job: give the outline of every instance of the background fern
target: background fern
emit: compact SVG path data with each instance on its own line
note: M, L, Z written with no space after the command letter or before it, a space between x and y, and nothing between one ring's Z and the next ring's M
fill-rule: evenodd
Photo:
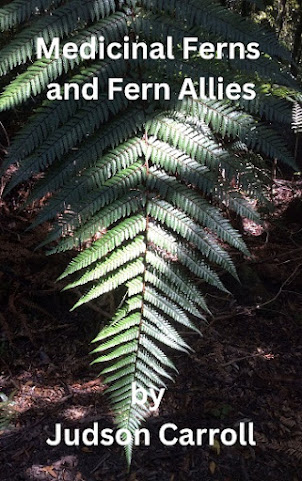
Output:
M1 171L16 163L18 167L7 187L6 192L40 172L45 172L30 197L30 202L51 192L51 197L32 227L54 218L53 228L43 245L51 243L50 253L74 249L80 250L60 278L73 276L65 289L86 285L87 289L74 308L123 285L124 299L109 325L103 328L95 339L94 362L104 364L101 373L106 383L118 426L134 431L148 414L149 406L134 406L131 402L131 386L134 381L147 389L165 386L176 366L164 353L169 348L187 352L191 349L177 331L179 324L199 332L209 311L204 298L192 281L196 277L220 290L226 291L216 271L219 266L238 279L226 244L248 255L248 251L241 237L224 215L226 208L259 223L259 216L250 199L267 205L269 180L264 166L268 158L276 158L291 167L295 167L295 161L275 125L282 123L299 131L301 127L300 91L293 77L287 73L288 52L270 32L230 11L213 0L169 0L115 1L111 0L25 1L14 0L0 10L1 31L16 27L16 34L0 53L0 71L10 79L0 97L0 107L2 111L22 105L32 109L34 96L40 105L15 137ZM54 36L80 44L94 35L103 35L107 43L122 39L127 34L152 43L173 35L175 44L185 35L198 35L201 39L248 42L258 40L262 54L257 61L229 61L226 55L221 61L206 62L196 58L183 62L179 51L175 62L110 61L83 62L79 56L70 61L62 58L35 60L35 37L42 36L49 45ZM108 77L123 77L126 82L168 79L176 93L185 77L200 78L218 74L243 84L248 79L256 84L257 97L251 101L177 100L176 95L169 101L128 102L121 94L109 102L106 96ZM95 76L99 78L100 92L99 101L43 101L48 82L67 79L82 85ZM132 444L126 447L127 460L131 462ZM83 248L90 239L96 239L89 248ZM22 64L22 74L15 68Z

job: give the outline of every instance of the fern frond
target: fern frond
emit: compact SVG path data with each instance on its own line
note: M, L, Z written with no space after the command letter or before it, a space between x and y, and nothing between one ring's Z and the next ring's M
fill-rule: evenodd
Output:
M4 31L9 30L19 25L29 19L34 14L40 13L49 8L58 6L64 0L12 0L9 4L5 6L0 9L0 31Z
M146 224L145 218L140 213L124 220L107 232L88 249L82 252L75 258L71 262L62 275L57 279L59 280L77 271L85 268L104 257L122 244L126 240L135 238L139 233L145 230Z
M160 295L152 289L148 287L145 291L144 298L147 303L151 304L166 315L183 325L192 329L196 331L196 332L200 332L189 319L183 310L171 301L166 299L165 297Z
M196 253L192 253L185 245L178 241L177 237L167 233L164 229L151 223L148 235L149 240L155 245L161 249L163 249L171 255L174 255L178 262L186 267L195 275L201 279L203 279L210 284L226 292L227 292L220 280L218 276Z
M138 155L129 156L125 159L124 168L113 174L112 170L119 166L123 165L123 158L119 156L117 165L112 162L116 159L110 154L102 159L94 168L88 169L79 181L73 187L70 183L63 188L58 195L52 198L41 214L37 219L36 223L41 223L53 217L54 212L63 212L68 205L70 210L74 210L76 216L83 222L87 216L92 216L94 212L98 210L105 205L111 202L122 194L127 192L131 187L135 187L142 178L144 171L141 167L141 161L138 161ZM78 206L75 211L73 204Z
M100 169L97 171L98 161L109 147L113 149L117 146L117 150L113 152L114 157L109 160L109 171L111 165L120 165L116 159L123 153L119 150L125 149L123 155L132 157L132 147L131 136L137 133L142 126L145 118L142 110L130 109L119 117L103 127L90 138L82 143L77 152L69 154L65 159L62 159L60 163L56 163L48 169L44 179L39 183L33 193L32 198L36 199L47 194L48 191L54 192L66 185L76 177L85 168L90 168L95 165L97 172L96 176L102 177L102 160L100 160ZM120 145L130 137L130 142L122 145ZM53 217L58 213L55 211L49 218Z
M74 309L85 303L86 303L102 295L107 292L111 291L123 284L128 280L144 272L144 265L142 260L135 260L134 262L130 262L127 266L120 269L117 273L107 277L94 287L75 304L73 308Z
M186 188L173 177L168 175L163 172L154 169L150 169L151 174L150 179L150 188L155 188L160 192L162 197L184 211L190 218L195 220L217 234L223 240L240 250L246 255L249 255L245 245L241 239L239 234L219 212L216 208L212 207L207 201L203 199L196 193Z
M229 255L221 248L210 234L204 232L204 230L190 218L186 216L179 210L175 208L169 203L164 201L153 200L147 204L147 210L149 214L157 220L166 225L189 242L191 242L196 245L199 250L212 262L216 263L222 266L236 277L235 268Z
M11 163L19 162L42 144L51 134L55 133L58 128L67 122L82 108L89 107L90 103L82 98L75 100L72 96L67 103L60 100L54 101L46 100L36 111L23 128L16 135L9 149L9 156L6 161L2 166L1 170L5 171ZM106 86L108 78L123 76L126 70L125 62L122 58L121 60L98 62L87 67L82 68L79 73L71 78L69 82L81 85L91 81L96 76L99 80L101 88Z
M76 210L71 205L70 213L67 214L68 222L68 230L71 231L75 230L79 225L85 225L86 221L89 223L90 219L102 209L106 205L114 207L118 200L129 192L135 192L137 185L141 185L144 180L145 174L145 170L140 161L134 164L120 172L115 176L107 181L100 192L97 191L89 196L81 203L77 204ZM65 219L63 215L62 225L65 223Z
M239 111L227 101L211 101L187 99L177 104L177 110L184 111L192 115L197 115L200 120L210 124L214 132L219 132L224 136L238 137L252 149L256 149L270 157L274 158L278 158L283 162L295 169L297 167L294 158L286 148L285 143L275 131L263 124L256 122L252 116L243 113Z
M299 133L302 132L302 106L297 101L294 105L292 115L292 127L295 133Z
M163 4L162 0L142 0L142 4L149 10L160 13L164 12L168 15L176 18L177 20L184 21L189 28L198 27L217 35L228 41L236 40L245 43L253 42L256 38L260 46L261 50L275 56L288 60L292 59L290 53L285 47L281 46L275 34L252 22L245 19L224 7L215 0L210 3L206 0L188 0L185 5L179 0L169 0Z
M69 151L85 138L90 135L103 124L108 120L110 113L116 114L127 106L127 102L124 96L117 96L115 102L110 102L104 93L97 102L93 103L79 111L71 120L66 122L61 128L56 130L54 134L47 139L40 148L35 151L31 156L24 159L22 165L14 176L12 180L8 191L23 181L27 180L34 174L44 170L46 166L52 165L54 161L59 160Z
M99 263L95 267L88 271L78 280L67 285L64 289L68 289L73 288L77 286L82 285L100 278L112 271L116 269L139 256L144 253L146 247L143 236L137 236L134 241L128 243L118 251L114 253L104 261Z
M44 39L47 44L53 37L63 38L84 24L90 21L97 21L109 15L115 11L115 4L113 0L106 2L103 0L95 0L92 2L89 0L72 0L71 2L56 9L51 15L40 18L29 27L17 34L9 45L0 50L0 74L5 75L8 71L32 58L35 53L35 39L39 37Z
M172 284L176 291L176 292L181 294L188 298L191 302L195 303L204 310L209 313L209 311L207 307L204 299L196 287L188 279L180 270L174 267L172 263L166 261L156 254L150 251L147 251L146 260L151 266L150 270L151 274L157 275L159 279Z
M129 194L116 201L115 203L106 207L83 226L74 231L74 237L67 237L61 240L58 246L52 249L49 253L60 252L68 250L79 246L98 233L103 229L106 229L107 227L123 218L129 216L134 213L138 212L145 200L140 191L131 191ZM70 230L68 222L68 218L67 216L63 223L59 223L48 236L41 246L47 244L56 240L62 236L68 236L74 227L74 224Z
M186 311L190 313L196 317L203 320L205 319L194 305L192 302L188 301L187 297L179 291L176 291L170 287L170 285L163 280L164 279L157 276L155 276L150 270L145 273L145 277L146 281L164 294L165 294L166 298L176 303L180 306L186 309Z
M0 111L23 105L30 111L35 100L35 113L16 136L2 167L2 174L10 165L15 164L6 192L39 173L39 179L27 203L47 195L47 201L30 227L52 220L52 228L41 246L49 245L49 254L74 249L78 251L59 279L69 278L64 289L79 288L80 296L73 310L116 289L122 300L111 320L94 339L94 363L99 364L117 426L130 432L130 440L125 448L127 460L131 461L134 432L149 414L150 398L142 407L132 403L132 382L146 389L161 389L177 370L165 351L189 352L190 348L179 332L186 327L200 333L210 313L203 292L207 285L229 294L219 277L221 268L238 280L231 253L234 248L243 256L250 256L244 240L225 217L229 209L260 224L258 206L269 205L269 168L272 157L295 169L293 156L275 124L291 125L296 133L301 132L301 89L288 70L289 54L272 33L228 9L215 0L129 0L118 2L111 0L41 0L35 1L14 0L0 10L0 30L16 29L16 34L2 50L0 62L4 90L0 96ZM105 46L114 41L123 43L125 35L132 41L137 37L148 44L165 40L168 34L174 41L175 61L145 61L142 56L137 59L83 61L78 54L72 59L63 59L63 47L71 38L78 47L93 36L104 36ZM223 75L226 82L236 81L241 86L250 80L255 86L256 98L250 101L240 98L236 101L191 98L180 101L177 93L184 79L192 78L194 86L198 87L202 75L206 79ZM184 36L198 36L201 40L216 43L222 40L246 43L252 41L260 44L260 57L255 60L230 59L228 52L212 61L204 60L197 54L185 62L182 57L182 40ZM112 77L123 78L125 87L129 82L145 83L166 80L172 89L171 99L155 101L151 98L130 102L121 94L108 102L108 79ZM51 81L59 82L63 94L63 82L74 82L80 87L98 77L100 98L96 101L77 100L73 94L67 101L48 101L43 94ZM59 57L34 61L36 37L43 37L48 47L55 36L61 40ZM95 58L99 57L99 43L96 42ZM14 68L23 64L19 73Z
M178 70L181 75L186 72L186 76L195 78L199 77L201 71L205 79L210 75L218 76L222 74L230 81L237 75L242 78L242 72L249 73L249 81L253 80L257 83L260 77L261 81L265 80L270 83L275 83L300 90L300 86L296 80L286 68L280 63L278 59L267 55L267 53L262 53L258 59L251 60L246 57L243 63L241 59L233 58L231 65L227 53L218 63L213 60L209 62L194 58L194 60L185 62L181 61L182 65ZM138 35L143 35L151 41L156 41L160 40L164 43L167 36L171 36L174 40L174 44L182 44L182 40L184 35L195 37L199 33L203 41L210 41L214 43L221 40L221 36L213 35L197 26L193 28L187 28L183 23L183 19L177 19L170 16L160 15L151 15L149 14L143 17L137 17L133 23L133 28ZM177 79L176 67L179 62L176 52L175 65L157 61L146 62L145 66L148 70L149 63L153 65L152 72L166 71L170 78ZM197 66L200 69L198 74L191 75L192 69L196 70ZM286 55L290 54L287 50Z
M63 58L62 49L59 59L48 59L44 58L36 61L23 73L17 76L5 89L0 98L0 112L16 106L24 102L29 99L31 95L37 95L46 89L47 85L63 74L74 68L82 62L81 58L79 54L73 59ZM79 46L90 39L94 34L97 37L103 35L107 42L117 40L127 33L126 16L119 12L117 12L108 17L101 20L92 27L87 28L73 38L74 43Z

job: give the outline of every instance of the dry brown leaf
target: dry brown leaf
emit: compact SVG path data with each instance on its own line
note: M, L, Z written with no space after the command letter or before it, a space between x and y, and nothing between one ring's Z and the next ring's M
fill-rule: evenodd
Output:
M217 455L220 455L221 450L221 446L218 440L216 439L214 439L214 443L212 447L211 445L211 449L216 452Z
M81 451L87 453L92 453L93 451L87 447L83 447L82 446Z
M47 467L43 467L42 470L43 471L50 475L52 477L56 479L57 479L57 474L53 467L54 466L45 466Z
M209 470L212 475L214 475L214 474L216 470L216 463L213 461L211 461L209 465Z

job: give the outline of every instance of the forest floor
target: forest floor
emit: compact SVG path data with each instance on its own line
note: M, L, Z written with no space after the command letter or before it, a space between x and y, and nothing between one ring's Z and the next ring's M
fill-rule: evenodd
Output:
M0 373L0 391L10 399L7 409L3 410L8 426L0 432L1 481L112 481L116 480L147 481L260 481L298 481L302 479L302 274L302 219L301 182L278 180L275 187L276 214L265 225L264 231L250 224L246 224L245 239L252 255L249 259L234 253L241 284L227 278L223 279L234 295L230 296L214 291L206 295L213 317L203 331L204 337L189 333L186 338L195 351L192 355L173 356L180 373L166 392L158 412L146 421L152 440L151 446L135 448L131 473L126 477L122 447L68 447L63 444L53 448L46 444L46 439L53 436L55 423L60 422L65 427L89 427L97 420L100 428L112 426L112 420L101 380L97 376L99 368L90 365L90 342L112 309L114 301L110 296L89 308L82 308L73 313L68 312L77 297L74 292L59 293L64 284L54 282L71 256L66 254L48 257L43 250L33 250L44 237L47 225L33 232L25 231L35 214L35 208L19 212L18 207L27 195L26 191L0 205ZM237 427L241 421L254 423L256 446L224 446L218 443L213 446L165 447L158 439L157 433L160 426L168 422L191 429Z

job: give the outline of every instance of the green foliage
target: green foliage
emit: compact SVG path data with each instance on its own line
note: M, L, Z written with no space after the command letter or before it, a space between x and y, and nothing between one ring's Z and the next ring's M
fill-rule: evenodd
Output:
M238 279L228 246L237 249L244 255L250 255L241 237L224 215L227 209L260 223L255 203L266 204L269 184L265 167L269 158L275 158L294 168L295 162L274 122L292 124L292 108L295 103L294 126L299 129L301 114L296 102L301 98L294 79L287 71L289 52L280 45L273 34L234 13L213 0L151 0L116 2L112 0L30 1L15 0L0 10L1 30L18 27L17 35L0 51L0 69L3 76L12 70L0 99L1 111L23 105L31 111L34 96L40 104L15 138L1 172L14 163L18 166L5 192L43 171L28 202L52 194L32 226L53 219L53 227L43 245L51 243L50 252L78 249L78 253L59 279L72 276L65 289L83 286L87 289L73 308L98 298L105 293L121 287L124 297L110 324L102 329L95 340L95 363L103 365L101 373L106 383L118 427L134 431L148 414L149 406L138 407L131 403L131 386L133 381L146 388L161 388L170 379L174 364L164 353L169 347L186 353L191 349L176 330L180 325L199 332L209 311L202 294L195 284L195 279L227 292L217 273L217 267L225 270ZM262 53L256 62L229 61L227 56L220 61L205 62L195 57L185 63L178 58L174 62L105 61L83 62L79 56L72 60L61 58L35 60L35 38L41 35L49 45L54 36L80 44L93 35L104 36L107 42L122 40L126 34L151 42L160 40L171 34L176 42L185 35L199 35L201 39L249 42L259 41ZM256 84L257 96L253 101L184 100L129 102L121 94L109 102L106 93L108 77L122 77L126 82L168 79L176 91L185 77L209 76L215 74L244 83L250 78ZM98 101L75 100L51 102L42 98L50 81L65 81L66 77L81 85L98 76L100 88ZM130 464L132 449L130 444L125 450ZM22 64L22 74L12 69ZM28 20L23 30L18 25Z
M14 404L13 399L15 392L12 392L8 398L3 392L0 392L0 431L9 428L11 422L14 416L13 406Z
M302 108L301 104L297 103L295 103L293 110L293 128L296 133L301 133L302 131Z
M39 13L43 13L46 9L60 5L62 2L62 0L14 0L0 10L0 31L5 31L17 27L22 23L29 19L32 15Z

